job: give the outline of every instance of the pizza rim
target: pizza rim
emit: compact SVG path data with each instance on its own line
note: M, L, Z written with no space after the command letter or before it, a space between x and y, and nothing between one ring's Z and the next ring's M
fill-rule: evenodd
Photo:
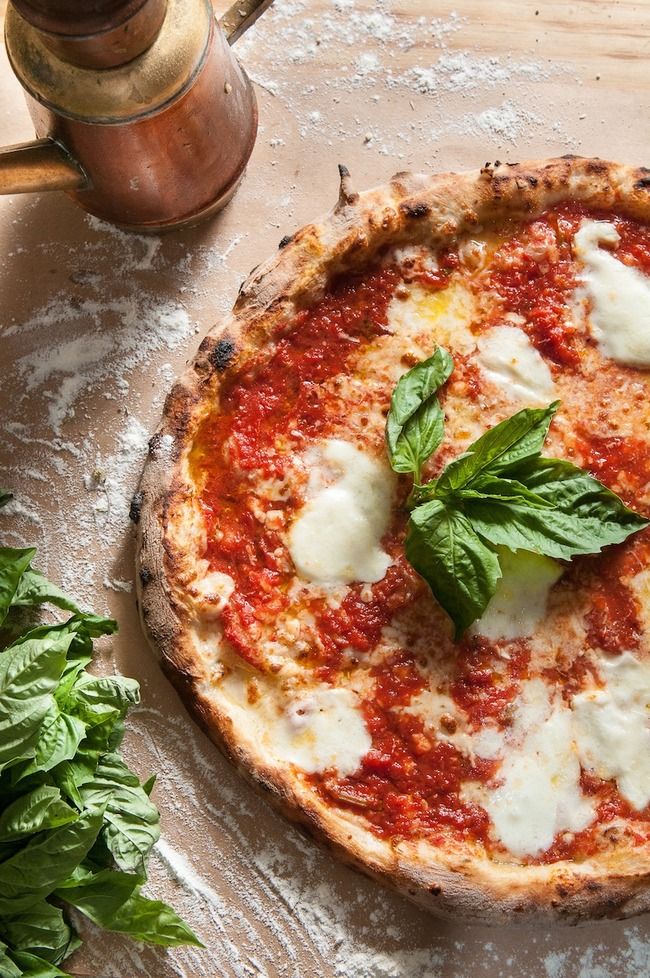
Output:
M352 191L348 171L342 166L339 201L331 214L282 241L280 253L252 272L242 286L232 314L208 332L193 363L174 386L165 405L162 425L153 437L135 508L138 516L138 598L145 634L162 656L162 665L194 718L247 779L265 791L277 808L366 874L387 882L433 912L495 922L541 916L570 921L600 917L626 917L650 909L650 871L641 873L632 867L604 873L602 865L590 872L589 861L509 867L465 856L454 867L418 857L416 842L393 846L329 807L280 765L266 765L253 746L234 732L232 720L202 689L210 677L199 666L192 646L191 623L182 620L182 607L171 592L183 574L182 562L163 532L173 507L185 497L185 484L178 468L185 449L219 389L220 380L240 354L256 349L279 321L314 303L333 277L367 265L382 247L424 241L441 245L484 224L530 220L550 206L568 200L650 221L650 170L574 156L520 164L489 164L480 171L435 175L399 173L385 186L359 194Z

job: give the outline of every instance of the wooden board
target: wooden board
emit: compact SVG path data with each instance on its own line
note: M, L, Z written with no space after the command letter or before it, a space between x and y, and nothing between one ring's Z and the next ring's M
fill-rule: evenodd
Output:
M100 669L120 669L143 682L143 705L133 718L126 750L140 772L160 771L156 797L162 810L164 837L201 876L200 892L188 893L159 858L152 861L153 888L190 916L209 948L205 953L134 951L121 939L92 937L75 967L96 975L306 978L633 978L650 973L650 929L647 919L567 930L559 927L492 931L434 919L331 861L264 805L195 730L156 665L139 632L131 587L133 551L127 507L165 392L212 322L233 302L240 279L275 248L280 238L333 204L337 189L336 163L347 163L359 188L384 181L395 169L470 168L496 158L512 160L574 152L648 164L650 2L467 0L278 0L236 49L255 82L260 106L260 134L246 179L229 208L208 226L158 239L130 236L90 219L61 195L0 198L0 399L4 431L0 451L1 482L15 489L19 505L1 520L3 539L39 544L42 567L100 611L110 611L120 620L120 635L101 652ZM31 136L21 92L3 56L0 62L0 141L10 144Z

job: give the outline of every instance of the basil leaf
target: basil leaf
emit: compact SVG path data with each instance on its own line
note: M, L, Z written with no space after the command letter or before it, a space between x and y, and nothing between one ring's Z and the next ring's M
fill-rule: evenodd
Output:
M23 972L11 959L9 956L9 950L6 944L0 941L0 978L22 978Z
M21 970L19 973L25 978L73 978L68 973L61 970L55 965L48 962L42 958L27 952L18 951L11 954L14 960Z
M13 498L13 494L8 490L0 489L0 508L1 508L8 504Z
M77 604L55 585L46 578L40 571L30 568L23 574L13 598L12 605L19 606L36 606L46 603L52 604L62 609L77 613L82 613Z
M140 895L139 877L110 870L104 870L97 873L79 873L55 892L59 898L75 907L95 923L108 930L126 934L148 943L167 947L183 944L203 945L187 925L182 922L172 909L162 902L150 900Z
M11 646L0 658L0 770L33 756L41 724L53 704L52 694L64 669L66 653L72 641L72 635L57 632L42 638L31 638L32 633L28 633L24 640Z
M78 814L63 801L59 789L48 785L41 785L21 796L5 807L0 816L0 842L10 842L38 832L59 827L78 819Z
M471 481L471 488L464 488L457 490L454 494L454 498L459 500L476 499L493 499L497 501L509 500L522 502L537 508L553 508L554 502L534 492L521 481L514 479L488 475L484 474Z
M74 757L86 733L86 725L77 718L62 712L54 701L42 722L34 747L34 756L19 773L19 778L22 779L39 772L49 772L63 761L70 760Z
M4 918L0 922L0 928L13 951L33 953L53 965L59 964L78 944L75 935L64 919L62 910L42 900L20 914Z
M448 465L438 480L436 492L442 498L460 489L470 487L474 479L484 474L499 475L528 459L539 455L553 417L559 406L558 400L545 409L524 409L490 429L469 447L466 452Z
M150 944L166 947L172 947L182 945L192 945L202 948L203 944L186 923L180 919L173 909L163 902L149 899L136 892L104 926L111 931L127 934L136 940L140 940Z
M391 466L396 472L411 473L418 479L423 464L436 450L442 441L444 430L444 415L435 394L453 371L453 360L446 350L439 347L430 358L415 366L401 377L393 393L386 426L386 438Z
M124 717L131 706L140 703L139 684L135 680L123 677L96 677L83 672L74 684L65 703L67 709L90 726L101 723L112 717L116 719Z
M446 506L438 499L418 507L412 512L407 529L406 555L413 567L428 583L434 596L453 621L457 640L473 621L480 617L495 592L501 573L497 554L478 537L467 517L457 510Z
M524 549L551 557L568 560L577 555L601 552L603 547L623 542L629 535L650 525L649 521L629 510L615 494L569 463L559 463L570 468L575 473L572 477L567 470L560 484L561 490L555 498L555 505L549 508L536 508L521 500L474 499L466 501L464 510L474 529L481 537L494 545L504 545L513 550ZM553 499L555 482L549 482L546 487L538 484L536 489L542 499L546 493ZM557 466L544 466L547 474L551 473Z
M84 814L75 822L50 832L43 836L38 836L24 848L0 864L0 916L14 914L26 910L36 902L48 896L73 870L84 858L94 843L102 826L104 814L103 809L99 808Z
M21 579L31 563L36 553L36 548L19 549L4 547L0 547L0 625L4 621L13 601Z
M106 805L106 811L102 838L120 869L145 877L148 858L151 849L160 836L158 810L141 786L138 778L131 772L117 754L103 756L98 765L93 779L80 787L80 794L85 806Z

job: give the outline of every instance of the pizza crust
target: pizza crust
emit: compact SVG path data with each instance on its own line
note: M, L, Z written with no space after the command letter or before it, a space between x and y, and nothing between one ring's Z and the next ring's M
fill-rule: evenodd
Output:
M269 764L251 737L234 728L228 705L213 683L209 655L196 654L201 620L215 614L208 598L189 598L186 589L197 571L187 557L201 532L200 521L179 526L175 514L192 497L184 464L197 427L215 401L223 375L244 355L263 344L278 323L320 298L332 276L370 264L383 248L423 242L442 247L464 233L505 222L527 220L568 198L605 212L611 209L650 222L650 169L569 156L554 160L516 164L488 164L478 172L434 175L399 173L385 186L360 194L352 190L348 171L342 166L339 199L331 214L282 240L279 254L253 271L241 287L233 312L207 334L193 363L168 395L160 428L150 441L149 456L131 513L138 525L138 597L145 632L192 716L244 775L265 792L277 809L301 825L344 860L438 914L460 916L493 923L538 917L570 921L599 917L623 918L650 909L650 867L644 858L608 861L521 866L491 861L478 851L441 852L420 841L392 845L368 831L353 814L332 810L285 767Z

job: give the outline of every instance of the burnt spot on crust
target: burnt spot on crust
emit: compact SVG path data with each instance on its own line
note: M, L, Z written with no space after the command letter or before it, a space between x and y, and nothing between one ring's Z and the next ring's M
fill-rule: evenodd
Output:
M650 189L650 177L643 177L637 181L634 185L634 189L641 190Z
M407 202L400 205L400 211L405 217L413 219L420 219L425 217L430 213L431 209L429 205L423 201L413 203Z
M236 343L229 337L222 337L215 345L209 355L210 362L218 372L223 373L231 363L236 354Z
M291 243L293 236L291 235L286 235L281 238L278 246L280 250L284 249L287 245Z
M161 433L155 433L151 438L148 443L148 454L150 458L155 459L158 455L161 445L163 437Z
M144 496L142 491L137 491L133 496L130 503L129 512L129 518L134 524L138 524L140 519Z
M152 573L145 567L142 567L139 572L139 576L141 584L145 586L150 583L153 577Z
M340 208L349 205L355 204L359 199L359 193L352 189L350 173L347 167L339 163L338 168L340 179L340 184L338 206Z
M429 887L429 893L434 896L439 896L442 892L442 888L439 884L435 884Z
M595 158L593 159L589 159L586 163L586 171L591 174L598 175L607 175L609 172L610 166L606 161Z

